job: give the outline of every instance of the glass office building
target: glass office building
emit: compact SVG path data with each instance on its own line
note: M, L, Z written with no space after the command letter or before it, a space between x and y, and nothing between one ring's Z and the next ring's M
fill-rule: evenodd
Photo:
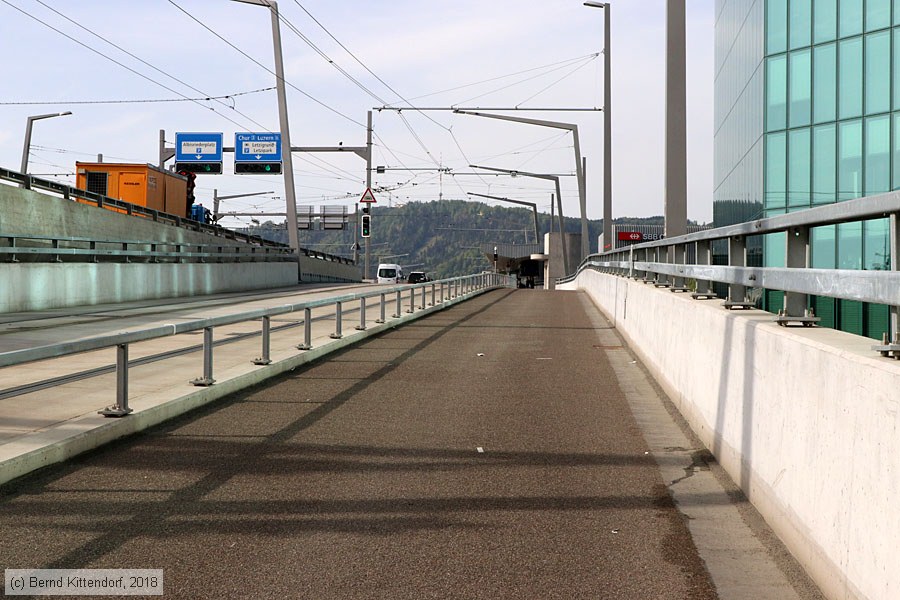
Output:
M900 0L717 0L716 11L715 202L737 202L761 202L763 217L900 189ZM888 269L890 263L887 219L815 228L810 233L812 266L817 268ZM824 325L879 339L889 326L889 310L886 306L816 297L810 302ZM763 239L763 262L768 266L784 266L784 233ZM782 293L767 290L763 304L772 311L781 307Z

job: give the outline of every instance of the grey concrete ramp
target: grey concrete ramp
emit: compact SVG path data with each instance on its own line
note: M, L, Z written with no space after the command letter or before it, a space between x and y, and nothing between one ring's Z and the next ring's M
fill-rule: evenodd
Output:
M0 487L0 563L5 568L162 568L166 598L519 598L710 599L719 597L622 390L607 353L625 351L608 341L613 334L577 293L501 289L384 334L174 422Z

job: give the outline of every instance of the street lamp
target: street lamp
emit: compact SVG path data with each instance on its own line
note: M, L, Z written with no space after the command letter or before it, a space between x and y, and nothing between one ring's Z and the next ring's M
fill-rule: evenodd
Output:
M566 275L569 275L568 251L565 235L564 221L559 180L559 176L547 174L539 174L515 170L504 169L500 168L474 165L469 165L470 168L483 169L502 173L506 173L514 177L520 175L522 176L554 181L556 188L559 227L563 258L563 268Z
M611 78L610 41L610 2L598 2L589 0L584 2L585 6L604 9L604 104L603 108L604 116L604 181L603 204L603 243L604 247L597 250L602 253L607 247L612 248L613 244L612 237L612 205L611 182L612 176L611 159Z
M489 114L463 110L454 110L455 113L509 121L566 130L572 132L575 154L576 177L578 182L579 200L581 215L581 229L582 233L581 246L581 255L583 260L589 253L588 229L586 213L586 194L584 174L584 164L581 156L578 129L576 124L501 115Z
M31 143L31 137L33 122L38 120L70 115L72 114L70 110L65 112L44 114L27 117L23 152L22 156L20 172L24 175L27 175L27 169Z

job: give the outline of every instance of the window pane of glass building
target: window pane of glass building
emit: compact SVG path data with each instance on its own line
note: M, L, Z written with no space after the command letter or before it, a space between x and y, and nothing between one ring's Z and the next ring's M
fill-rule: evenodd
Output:
M857 119L856 121L839 123L838 136L838 200L847 200L860 197L862 193L862 123Z
M767 59L767 101L766 114L767 130L772 131L786 128L787 108L787 59L785 55Z
M862 37L840 41L839 50L839 114L842 119L860 116L862 112L862 94L863 90L862 67Z
M782 132L770 134L766 137L766 150L765 195L764 206L766 210L785 207L786 193L786 134Z
M813 52L813 66L814 70L813 79L813 98L814 122L818 123L834 121L836 117L836 84L837 70L836 66L837 54L837 47L834 43L816 47Z
M845 37L860 34L863 28L863 21L862 0L839 0L839 15L840 19L839 26L839 32L841 38Z
M787 48L787 0L769 0L766 4L766 53L771 54L785 51Z
M900 25L900 0L893 0L893 13L894 11L893 20L893 25Z
M865 183L864 192L866 196L890 191L890 118L887 114L867 119L865 125Z
M847 269L858 270L862 268L862 222L856 222L854 223L842 223L837 226L837 246L838 268L843 269Z
M884 28L889 27L891 23L891 0L866 0L865 25L867 31L871 31Z
M893 52L893 90L894 94L893 105L894 110L900 109L900 29L895 29L893 32L894 43Z
M789 60L790 74L789 78L790 86L789 127L810 125L811 109L811 54L810 49L791 53Z
M790 131L788 139L788 155L789 159L788 174L788 205L792 207L802 206L807 208L810 204L810 130L805 128Z
M863 268L870 270L890 270L890 249L889 226L889 219L885 218L868 221L864 223L864 245Z
M866 114L885 112L890 111L890 56L891 48L889 30L867 35L865 39L865 84Z
M834 203L836 197L836 176L835 172L836 158L836 126L831 124L814 127L812 148L813 162L813 193L812 200L814 204Z
M820 43L830 41L837 38L837 0L816 0L814 10L814 43ZM899 0L894 1L900 2Z
M900 114L894 114L893 118L892 139L893 137L892 182L892 190L900 189Z
M810 266L813 268L835 268L836 264L836 254L835 225L816 227L810 229Z
M812 20L811 17L811 0L791 0L789 7L789 35L790 49L805 47L810 45Z

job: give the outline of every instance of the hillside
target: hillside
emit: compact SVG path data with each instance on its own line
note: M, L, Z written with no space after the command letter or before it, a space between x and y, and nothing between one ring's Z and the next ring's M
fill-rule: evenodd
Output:
M403 206L391 208L376 206L372 212L371 260L373 267L384 257L394 257L387 260L429 272L438 277L446 277L475 272L490 268L490 263L479 249L482 243L507 243L514 244L535 243L532 212L525 208L511 208L457 200L438 202L411 202ZM300 243L303 247L343 256L352 256L355 224L351 221L348 229L343 231L300 231ZM284 223L269 222L245 231L285 243L287 238ZM602 230L602 220L591 220L588 224L592 252L596 250L596 241ZM550 215L538 213L538 224L540 239L549 229ZM580 232L580 219L567 217L565 225L568 232ZM661 223L662 217L615 219L630 222ZM364 258L360 250L360 262Z

